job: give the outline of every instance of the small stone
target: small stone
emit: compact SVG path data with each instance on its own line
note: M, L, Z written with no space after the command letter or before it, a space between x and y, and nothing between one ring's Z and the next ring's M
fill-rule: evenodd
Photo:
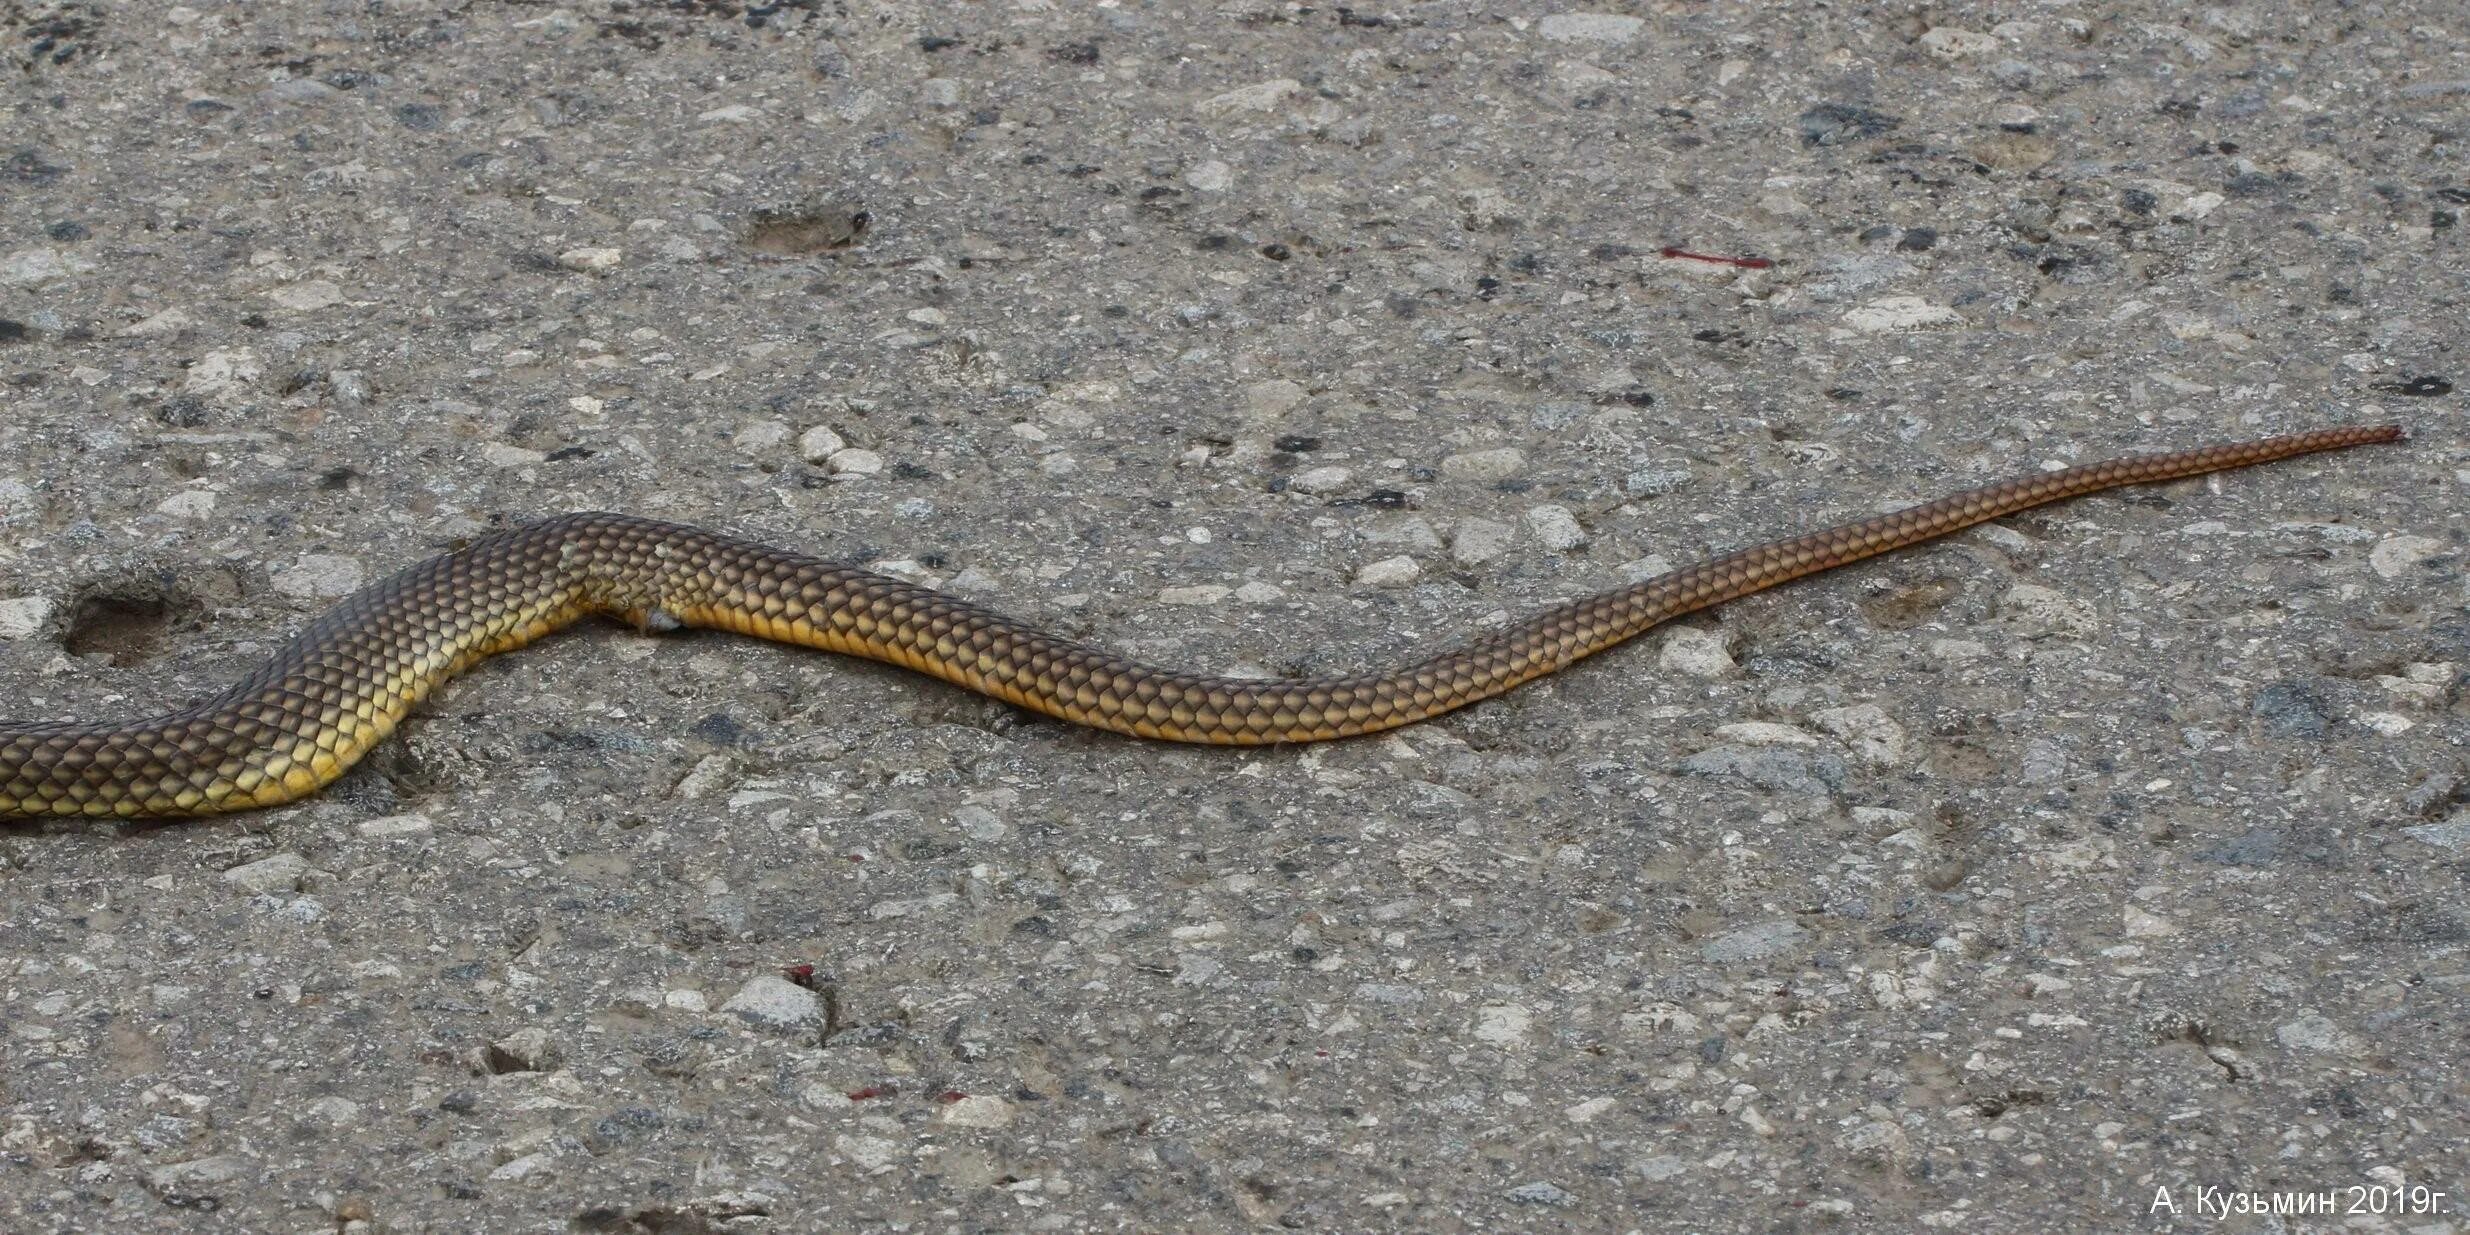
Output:
M38 289L50 283L92 271L96 265L94 260L74 251L44 248L20 250L0 259L0 285L29 290Z
M57 608L56 602L47 597L35 596L0 600L0 639L17 640L34 637L42 631Z
M587 273L603 272L615 268L623 261L622 249L611 247L580 247L561 252L557 257L558 265L570 270Z
M765 975L750 979L722 1005L721 1011L735 1015L748 1024L767 1029L790 1030L818 1026L822 1023L821 1001L816 993L780 977Z
M1358 533L1364 544L1403 550L1411 554L1438 552L1444 547L1442 541L1427 519L1415 514L1391 514L1375 518Z
M545 461L547 456L544 452L497 442L488 442L479 447L483 461L493 467L508 468L536 465Z
M359 559L347 556L312 554L301 557L291 565L273 573L269 581L276 591L292 596L308 598L339 598L357 591L365 580L365 570Z
M1729 743L1708 748L1679 762L1679 770L1693 775L1723 779L1734 779L1771 792L1828 796L1841 787L1846 773L1841 761L1826 755L1815 755L1780 747L1756 747Z
M225 870L221 876L224 881L252 893L269 895L299 891L305 878L317 872L305 858L295 853L285 852Z
M1478 1040L1498 1046L1519 1047L1526 1045L1532 1022L1532 1011L1524 1006L1512 1004L1494 1004L1479 1008L1473 1034Z
M1288 488L1293 491L1316 496L1343 491L1354 477L1353 471L1345 467L1332 465L1315 468L1292 476L1288 482Z
M2035 639L2053 635L2078 639L2090 637L2101 627L2097 612L2091 604L2039 585L2017 584L2000 597L1999 613L2021 637Z
M2179 928L2165 917L2131 904L2123 908L2123 932L2127 938L2150 938L2177 934Z
M531 1027L516 1031L495 1041L484 1051L484 1061L490 1073L545 1072L555 1068L560 1052L546 1029Z
M2328 736L2332 722L2329 708L2321 696L2305 684L2285 681L2272 684L2258 691L2250 710L2261 731L2273 738L2320 740Z
M1995 36L1954 27L1938 26L1927 30L1918 41L1925 52L1942 59L1956 59L1997 51L2001 46L2001 41Z
M1636 469L1624 477L1623 488L1626 495L1634 497L1649 497L1666 495L1687 485L1694 475L1687 468L1678 466L1661 466Z
M1159 597L1160 603L1178 605L1207 606L1222 603L1232 593L1232 589L1221 585L1193 585L1160 589Z
M1523 452L1513 446L1458 453L1445 458L1439 467L1443 476L1451 479L1483 484L1497 483L1514 475L1522 469L1525 461Z
M1206 192L1220 192L1228 188L1232 181L1232 170L1227 163L1217 160L1206 160L1191 168L1184 176L1185 182L1192 188Z
M1218 118L1246 112L1268 112L1303 89L1296 79L1279 78L1241 87L1210 97L1197 105L1196 109L1203 117Z
M545 1151L517 1157L491 1170L486 1177L491 1182L545 1182L554 1177L553 1156Z
M1658 654L1658 668L1710 679L1726 676L1736 671L1737 666L1728 651L1726 638L1718 631L1683 626L1672 628L1665 637Z
M1475 566L1494 560L1506 552L1514 535L1514 530L1510 525L1477 517L1470 517L1460 521L1453 530L1449 547L1453 560L1464 566Z
M1414 558L1402 555L1365 564L1357 572L1355 581L1358 585L1390 588L1398 588L1411 585L1421 577L1421 567Z
M224 1187L242 1179L252 1172L251 1162L236 1155L216 1155L152 1168L144 1176L144 1186L166 1204L182 1208L210 1209L219 1207L220 1194Z
M2372 569L2382 578L2396 578L2412 570L2428 559L2444 551L2447 545L2442 541L2423 536L2406 535L2387 538L2370 551L2369 558Z
M1270 419L1280 416L1301 404L1308 394L1304 387L1293 381L1285 379L1275 379L1252 384L1244 389L1243 398L1246 413L1254 419Z
M415 813L383 817L364 821L358 825L358 831L364 837L374 839L402 839L427 836L433 832L434 824L427 816Z
M790 426L776 418L751 422L740 427L732 437L732 445L742 453L753 455L770 453L789 441L791 434Z
M2294 1049L2328 1054L2355 1055L2365 1052L2366 1044L2360 1037L2340 1027L2325 1015L2312 1013L2277 1027L2276 1038L2285 1046Z
M1590 12L1575 12L1546 15L1537 24L1537 32L1549 41L1589 43L1607 46L1624 46L1637 38L1646 23L1640 17Z
M295 77L271 84L262 93L269 99L292 103L309 104L321 103L336 97L341 93L337 88L315 78Z
M2461 812L2454 817L2439 823L2409 826L2401 830L2404 834L2429 845L2458 852L2470 851L2470 812Z
M1575 1203L1575 1198L1564 1189L1544 1181L1534 1181L1509 1189L1505 1195L1512 1202L1522 1204L1546 1205L1564 1207Z
M1859 704L1846 707L1820 710L1810 717L1822 730L1843 741L1861 762L1875 766L1894 766L1905 762L1908 749L1907 733L1876 704Z
M851 447L837 451L830 455L826 461L830 471L836 475L873 476L883 471L885 464L881 455L869 450Z
M311 312L343 303L346 297L343 292L334 282L323 280L312 280L278 288L267 293L269 299L278 307L294 312Z
M817 425L807 429L798 439L799 456L809 463L820 464L826 463L828 459L846 448L846 443L840 435L827 426Z
M1961 323L1962 315L1952 308L1933 304L1913 296L1892 296L1874 300L1845 314L1843 320L1848 327L1864 333L1902 333Z
M1588 537L1573 513L1567 507L1547 504L1534 507L1524 513L1522 520L1528 532L1547 548L1557 552L1566 552L1586 545Z
M1722 964L1758 960L1779 955L1800 947L1809 938L1810 932L1791 919L1776 919L1739 928L1711 938L1701 948L1702 957L1710 962Z
M1255 580L1239 586L1234 593L1236 599L1248 603L1265 603L1284 599L1287 595L1282 588L1272 583Z
M946 1103L938 1114L938 1122L948 1126L982 1128L998 1128L1012 1124L1016 1113L1011 1103L1001 1097L990 1095L966 1095Z
M211 349L190 367L183 382L184 392L220 402L232 402L244 398L263 376L263 365L255 353L249 348Z
M211 516L217 504L217 495L212 489L189 489L176 494L158 503L155 509L160 513L177 518L202 520Z

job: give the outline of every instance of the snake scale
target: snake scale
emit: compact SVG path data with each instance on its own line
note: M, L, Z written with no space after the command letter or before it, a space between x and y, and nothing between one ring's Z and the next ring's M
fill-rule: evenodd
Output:
M1392 729L1484 700L1630 639L1674 617L2049 502L2127 485L2161 481L2404 437L2399 426L2353 426L2104 462L2005 481L1897 511L1724 554L1651 579L1555 606L1501 631L1402 669L1352 676L1273 681L1206 676L1152 667L1039 630L975 604L892 578L688 526L616 514L570 513L489 535L360 590L311 624L254 673L217 696L159 717L126 723L0 723L0 815L155 817L204 815L294 801L332 782L396 729L410 710L462 669L596 613L621 617L647 629L714 627L898 664L1066 721L1141 737L1232 746L1314 741Z

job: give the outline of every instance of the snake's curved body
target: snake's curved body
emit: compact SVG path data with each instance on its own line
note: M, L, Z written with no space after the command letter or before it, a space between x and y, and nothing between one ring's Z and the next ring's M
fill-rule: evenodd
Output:
M2402 437L2397 426L2359 426L2105 462L1995 484L1902 510L1722 555L1650 580L1554 607L1498 633L1400 670L1346 677L1267 681L1198 675L1152 667L1033 628L980 606L895 579L687 526L612 514L569 514L489 536L361 590L310 625L256 672L218 696L179 711L129 724L0 722L0 815L188 816L278 804L329 784L393 731L415 705L467 666L594 614L615 615L649 628L679 624L723 629L892 662L1070 722L1154 739L1238 745L1315 741L1390 729L1490 698L1692 611L2042 504L2120 486L2165 480Z

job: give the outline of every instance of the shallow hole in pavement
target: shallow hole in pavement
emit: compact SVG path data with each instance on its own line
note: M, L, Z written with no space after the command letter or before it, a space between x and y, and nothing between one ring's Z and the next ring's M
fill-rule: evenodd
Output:
M161 652L179 608L175 597L159 591L117 590L94 593L79 600L70 613L63 639L64 648L74 656L103 658L116 667L130 667L152 659Z

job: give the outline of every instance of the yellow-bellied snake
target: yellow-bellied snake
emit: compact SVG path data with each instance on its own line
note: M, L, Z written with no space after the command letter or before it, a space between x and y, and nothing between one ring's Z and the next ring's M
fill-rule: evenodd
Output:
M2096 463L1993 484L1913 507L1725 554L1630 586L1562 604L1457 649L1388 673L1295 680L1237 679L1168 671L1083 645L919 585L687 526L613 514L571 513L490 535L354 593L291 640L264 666L217 697L159 717L125 724L0 722L0 815L194 816L292 801L329 784L393 731L415 705L467 666L594 614L618 615L645 627L708 626L892 662L1070 722L1155 739L1237 745L1316 741L1391 729L1490 698L1689 612L2046 503L2125 485L2161 481L2403 437L2400 426L2357 426Z

